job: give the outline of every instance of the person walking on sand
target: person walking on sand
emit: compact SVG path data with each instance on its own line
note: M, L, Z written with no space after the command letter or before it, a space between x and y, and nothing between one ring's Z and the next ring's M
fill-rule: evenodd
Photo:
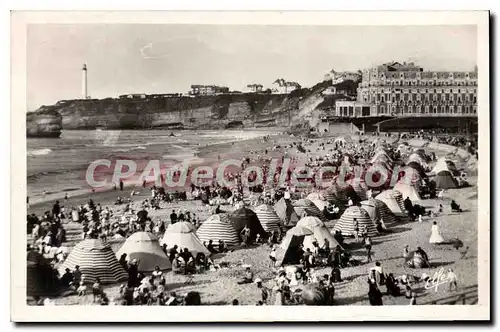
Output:
M371 237L367 236L364 241L364 244L367 251L367 262L371 262L372 260L371 254L372 242Z
M429 243L434 244L440 244L446 241L444 239L441 235L439 231L439 228L436 221L434 221L431 230L431 235L429 241Z

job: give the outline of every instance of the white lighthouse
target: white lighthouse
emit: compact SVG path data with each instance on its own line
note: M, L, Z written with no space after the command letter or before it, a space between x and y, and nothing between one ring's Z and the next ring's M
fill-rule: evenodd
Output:
M82 71L82 99L86 99L88 98L87 87L87 68L86 64L83 64Z

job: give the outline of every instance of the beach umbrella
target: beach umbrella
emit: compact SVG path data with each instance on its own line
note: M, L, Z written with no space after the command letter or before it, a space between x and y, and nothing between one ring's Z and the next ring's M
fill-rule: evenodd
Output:
M139 263L138 268L139 272L150 272L154 271L155 267L159 266L160 270L164 270L171 269L171 264L167 256L162 249L156 236L148 232L136 232L129 237L115 255L119 259L124 254L126 254L129 261L136 259Z
M78 265L87 282L95 282L98 277L102 284L111 284L128 280L128 275L124 268L119 263L113 251L107 242L97 239L85 239L77 244L70 253L59 269L60 275L64 274L66 267L73 271L76 265Z
M233 224L225 213L219 213L211 216L200 226L196 233L199 238L202 242L207 242L211 239L216 244L219 240L223 240L227 245L236 245L240 243L238 231L234 228Z

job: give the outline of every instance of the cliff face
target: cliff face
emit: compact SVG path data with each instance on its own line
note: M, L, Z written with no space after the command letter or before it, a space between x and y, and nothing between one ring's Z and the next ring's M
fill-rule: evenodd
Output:
M40 123L45 121L41 111L49 109L60 114L62 121L62 129L93 129L97 128L116 129L152 129L156 128L213 129L292 125L310 120L318 105L325 100L321 93L330 83L323 82L310 89L298 89L289 94L274 95L270 94L229 94L213 96L183 97L149 96L131 99L127 98L94 100L75 100L61 101L51 107L43 107L32 114L36 117L36 113L41 115Z
M55 138L61 136L62 124L62 116L55 110L48 108L43 107L36 112L27 114L26 131L26 137L53 137Z

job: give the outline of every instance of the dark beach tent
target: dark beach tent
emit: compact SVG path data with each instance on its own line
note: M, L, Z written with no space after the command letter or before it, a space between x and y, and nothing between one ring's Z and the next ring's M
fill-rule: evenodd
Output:
M267 234L260 222L255 212L250 209L246 207L242 207L228 214L228 218L233 224L237 232L241 232L241 231L246 225L250 230L250 236L252 240L255 239L257 234L260 234L261 237L266 238Z
M167 256L162 249L156 236L148 232L136 232L126 239L121 248L117 251L116 256L118 260L123 254L127 254L127 258L129 261L135 259L139 261L138 270L141 272L154 272L155 266L159 266L160 270L167 270L171 269L171 264Z
M458 188L458 184L456 180L453 176L451 172L452 171L443 170L439 172L435 176L434 180L436 184L436 188L439 189L449 189Z
M202 242L207 242L211 239L216 245L219 240L223 240L227 245L236 245L240 243L239 237L238 233L234 227L232 222L229 220L228 215L224 213L216 214L211 216L201 225L197 231L197 235Z
M418 253L415 251L411 251L405 261L406 265L411 268L428 268L428 262L426 262L422 255Z
M360 234L366 226L368 236L374 236L378 235L378 232L368 213L363 208L356 206L351 206L344 212L339 220L332 229L335 231L341 231L344 236L354 236L356 232L355 222L354 219L357 221L359 229Z
M255 208L255 212L261 224L263 229L267 232L272 232L274 231L279 232L280 230L281 219L279 218L274 209L271 205L262 204Z
M95 282L98 277L102 284L111 284L128 280L128 274L119 263L111 247L108 243L98 239L85 239L75 246L59 269L60 274L63 274L66 268L69 268L72 272L77 264L88 282Z
M337 191L337 196L340 202L344 205L346 205L350 199L352 200L354 204L355 204L361 201L361 199L358 194L351 185L345 184L344 185L338 188Z
M289 264L295 264L299 263L299 258L297 254L299 248L303 243L305 237L310 235L314 235L312 231L304 227L299 226L295 226L287 231L285 237L282 242L278 248L277 253L277 260L276 265L279 266Z
M300 199L293 204L295 210L300 219L306 216L311 216L319 218L322 222L326 221L326 218L324 216L322 211L318 209L318 208L313 202L308 199Z
M56 295L60 293L60 285L58 277L59 273L51 266L50 261L46 259L39 253L33 250L29 250L27 254L27 274L26 293L28 297L47 296Z
M323 306L328 304L328 295L325 289L320 287L319 285L309 284L304 287L301 294L302 300L305 305Z
M291 202L290 201L285 199L286 198L281 198L274 206L275 211L278 216L286 227L292 227L296 225L299 219L299 218Z

